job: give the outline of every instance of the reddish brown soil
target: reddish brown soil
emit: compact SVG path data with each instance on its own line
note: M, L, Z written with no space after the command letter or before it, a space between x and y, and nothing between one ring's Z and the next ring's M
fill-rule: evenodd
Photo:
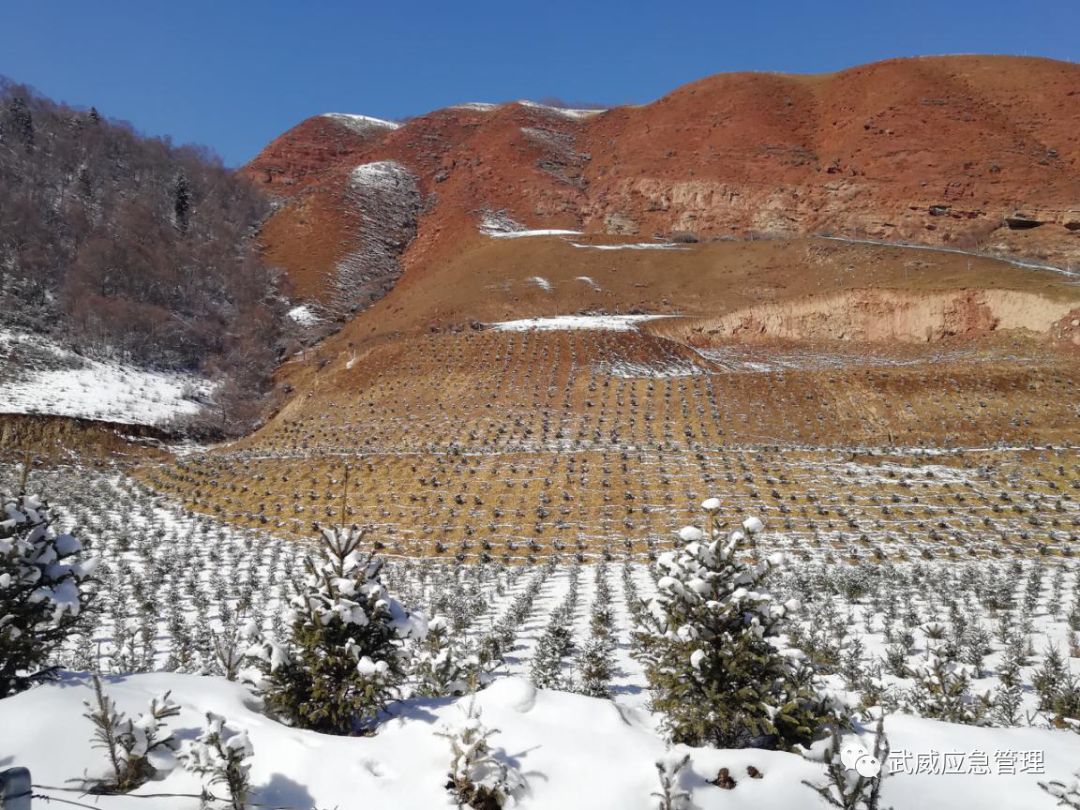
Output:
M244 171L288 200L263 234L269 255L295 276L299 292L319 296L318 276L330 273L356 237L342 193L349 170L362 163L392 158L416 173L428 203L417 237L405 255L406 276L427 270L460 249L463 234L475 232L479 209L503 210L530 227L581 228L591 233L662 234L688 230L704 237L826 233L961 246L1033 257L1060 264L1080 261L1080 65L1031 58L966 56L891 60L827 75L721 74L690 84L653 103L575 119L547 109L511 104L488 111L447 108L411 120L400 128L363 137L327 118L308 119L273 142ZM1019 213L1042 224L1027 230L1009 229L1004 219Z

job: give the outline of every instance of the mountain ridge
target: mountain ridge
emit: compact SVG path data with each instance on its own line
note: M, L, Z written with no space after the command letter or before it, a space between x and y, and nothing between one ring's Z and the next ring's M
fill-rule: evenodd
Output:
M574 228L595 234L650 235L687 231L701 238L772 238L824 233L966 247L1066 264L1080 259L1080 137L1069 129L1080 113L1080 65L1030 57L947 56L887 60L828 74L727 73L693 81L650 103L575 116L549 107L513 102L492 107L450 106L365 135L321 115L305 120L274 141L242 171L282 202L263 239L269 258L289 271L300 293L320 300L326 280L359 237L364 223L347 202L348 173L363 163L394 160L414 174L425 201L414 242L402 254L405 271L452 255L475 228L480 211L498 210L533 228Z

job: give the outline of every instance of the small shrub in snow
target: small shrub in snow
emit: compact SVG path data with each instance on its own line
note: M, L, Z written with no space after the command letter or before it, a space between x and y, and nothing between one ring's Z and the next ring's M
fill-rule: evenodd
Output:
M405 638L424 636L424 621L410 614L388 594L380 578L383 561L361 551L362 533L355 528L323 529L322 558L305 560L306 577L292 601L293 613L290 639L286 645L255 643L250 650L263 676L259 685L269 709L295 726L332 734L364 733L370 731L388 702L396 697L405 673L403 662Z
M437 697L465 694L470 688L470 681L477 687L476 666L470 666L468 660L463 660L449 638L449 623L443 617L434 617L427 623L427 634L422 644L422 648L415 660L414 675L417 681L415 694L424 697Z
M990 703L989 699L975 696L970 693L970 668L966 665L931 654L928 661L914 668L912 674L914 684L909 694L910 705L919 716L949 722L975 725L982 723Z
M246 731L235 731L227 727L224 717L207 712L207 725L203 732L183 750L180 756L186 769L204 777L202 808L213 808L223 804L231 810L245 810L250 792L250 771L253 748ZM218 798L213 792L214 787L223 787L228 796Z
M661 789L650 794L658 799L657 810L687 810L690 806L690 793L679 786L679 774L689 763L691 755L687 754L680 758L670 756L659 759L655 764Z
M247 643L247 637L252 633L246 632L247 628L240 616L232 616L226 621L220 631L211 631L211 640L213 655L213 663L216 671L230 681L237 681L244 660Z
M991 716L994 723L1006 727L1018 725L1021 719L1021 710L1023 699L1023 689L1020 660L1007 649L998 674L1000 686L994 695Z
M585 643L577 664L577 677L576 691L589 696L607 698L611 696L610 683L614 669L612 658L612 646L608 637L593 636Z
M126 793L154 777L159 770L168 770L171 765L171 757L177 746L175 739L165 728L166 721L179 713L179 707L172 703L168 692L150 701L148 710L132 721L116 708L115 703L105 694L99 676L93 675L95 698L94 703L86 702L87 711L84 715L94 726L93 745L106 751L111 773L107 778L92 777L85 780L88 791L96 793Z
M525 779L517 769L495 757L488 739L499 731L488 728L481 723L479 710L471 700L460 728L438 732L450 741L452 756L448 780L446 787L460 807L468 807L477 810L495 810L515 804L515 795L525 788Z
M777 604L764 588L770 570L778 560L741 560L744 547L761 528L761 522L753 517L744 522L742 531L724 532L717 514L718 504L712 498L704 504L712 522L708 532L689 526L678 532L684 544L681 550L665 554L658 560L657 594L648 607L648 629L638 634L654 709L663 714L663 726L672 742L694 745L710 744L718 747L787 746L812 741L830 714L826 703L817 693L811 673L797 657L782 654L771 641L787 611L797 609L797 603Z
M80 559L82 544L72 536L52 532L48 505L34 496L24 494L4 501L0 518L0 698L16 693L50 676L54 668L43 668L50 655L82 623L89 598L87 588L95 561Z
M567 684L562 672L562 660L571 650L573 644L572 635L573 614L576 606L580 568L576 567L571 570L569 587L566 597L552 613L544 632L538 641L530 669L530 680L536 688L557 689L566 688Z
M1048 649L1041 666L1034 674L1032 682L1039 699L1039 709L1053 714L1059 718L1080 719L1080 681L1071 673L1057 646L1051 645Z
M1045 791L1058 800L1058 805L1080 810L1080 770L1074 774L1074 780L1069 784L1060 781L1040 782L1040 787Z
M614 630L614 618L611 608L611 592L607 577L607 567L602 563L596 567L595 577L596 587L590 620L590 637L584 645L577 662L577 678L576 691L594 697L610 697L609 683L614 673L614 666L612 656L615 647Z
M848 810L879 810L881 784L884 778L883 771L890 748L884 731L883 716L879 716L875 734L873 750L862 755L872 758L877 767L878 773L872 773L875 768L860 767L859 763L851 758L846 764L843 759L844 746L837 729L833 727L831 745L824 753L828 782L819 786L804 780L804 784L820 795L830 806Z

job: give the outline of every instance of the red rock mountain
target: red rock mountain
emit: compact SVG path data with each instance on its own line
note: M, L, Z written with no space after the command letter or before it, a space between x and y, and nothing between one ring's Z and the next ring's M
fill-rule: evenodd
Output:
M567 228L594 234L636 234L643 238L687 232L700 237L773 238L828 233L861 238L955 246L1021 256L1058 265L1080 262L1080 65L1033 58L960 56L892 60L819 76L742 73L717 75L685 86L650 104L602 111L564 111L532 104L468 105L443 109L394 125L354 116L327 115L306 120L271 143L243 171L283 202L262 235L267 255L290 273L299 297L329 305L345 271L360 279L362 294L337 308L359 309L394 285L401 272L420 275L430 263L450 258L476 237L484 212L498 212L530 228Z

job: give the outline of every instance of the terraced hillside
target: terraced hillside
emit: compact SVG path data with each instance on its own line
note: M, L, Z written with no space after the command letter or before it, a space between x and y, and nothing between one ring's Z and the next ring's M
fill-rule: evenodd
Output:
M808 544L850 557L879 558L916 554L989 555L1015 549L1069 554L1080 533L1077 390L1080 289L1072 277L968 256L814 240L650 245L567 236L487 238L415 283L406 280L342 331L281 370L292 398L264 428L243 440L140 472L148 483L206 514L296 537L340 517L377 527L381 541L392 553L526 558L560 553L646 553L664 546L689 504L718 493L738 512L762 513Z

